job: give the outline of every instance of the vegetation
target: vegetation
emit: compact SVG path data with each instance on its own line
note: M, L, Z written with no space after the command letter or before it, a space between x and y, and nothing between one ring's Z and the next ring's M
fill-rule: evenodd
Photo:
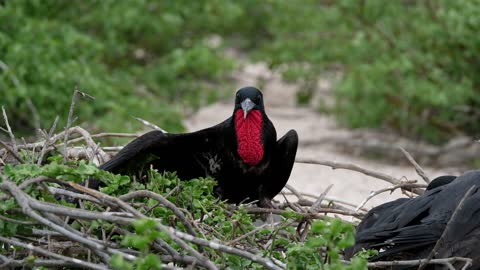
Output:
M38 111L41 127L49 126L56 115L66 117L71 95L75 86L97 99L88 106L82 106L79 111L79 119L90 122L96 129L121 131L138 130L139 126L132 126L131 115L153 121L167 130L174 131L183 130L180 123L182 112L177 105L184 104L191 111L198 106L212 101L220 94L219 89L223 88L225 76L233 67L233 62L208 45L208 35L215 29L221 29L223 20L228 12L223 12L222 7L218 10L208 10L207 1L199 1L192 5L175 1L150 2L144 1L78 1L74 2L54 1L21 1L6 2L0 9L0 61L0 88L2 92L2 103L13 115L15 131L31 132L35 124L31 111ZM189 18L194 14L206 15L193 20Z
M175 131L183 130L180 123L183 111L189 112L224 95L229 86L228 76L235 67L235 61L227 57L222 49L228 46L243 50L255 59L268 62L272 68L280 68L286 79L297 81L301 84L300 101L309 100L319 76L332 69L344 74L335 88L336 106L330 109L349 127L372 127L392 129L404 135L439 143L458 133L477 134L479 130L479 79L476 75L480 61L479 16L480 0L383 1L379 0L351 1L325 1L303 0L301 4L295 1L218 1L214 0L186 1L60 1L56 0L38 1L6 1L0 8L0 88L2 92L2 102L12 114L16 129L31 133L36 121L31 112L37 110L41 127L49 126L56 115L65 116L75 84L97 99L80 109L79 118L95 129L135 130L131 116L149 119L165 129ZM220 43L211 42L213 36L219 37Z
M480 102L477 94L480 89L480 80L476 74L480 67L480 38L476 34L480 29L480 1L459 0L391 1L374 0L356 1L302 1L301 5L293 1L275 1L268 4L272 7L262 28L268 38L256 46L257 56L274 66L283 68L286 77L303 83L304 96L308 97L315 86L318 76L333 68L342 69L343 77L335 88L336 106L333 110L341 121L351 127L376 127L392 129L404 135L439 143L457 133L477 134L480 130L478 109Z
M62 165L63 157L54 155L42 166L31 164L6 165L0 175L0 195L4 201L0 206L0 242L15 241L12 245L0 245L1 254L10 258L12 265L26 258L29 266L38 266L56 262L52 254L31 253L19 244L35 240L37 248L63 255L63 263L70 266L87 261L96 267L104 267L105 262L115 269L163 269L166 263L173 262L179 266L195 265L207 268L202 261L192 262L196 256L180 243L186 242L208 260L222 269L226 268L235 269L298 269L366 269L366 259L358 256L349 265L341 261L342 250L354 244L354 226L326 216L308 218L287 207L278 218L274 226L262 221L264 214L253 214L259 208L249 205L232 206L213 197L214 179L197 179L182 181L173 173L162 174L152 170L146 183L140 183L138 179L131 178L102 171L84 161L71 161ZM60 214L62 208L68 212L75 204L57 201L52 194L58 194L68 186L67 181L77 182L90 177L101 179L106 185L100 192L86 191L89 198L81 203L82 212L74 215L75 219L66 219ZM96 239L100 243L107 243L110 249L100 249L93 247ZM166 246L179 254L174 258L165 251ZM144 190L154 193L156 197L149 196L135 192ZM59 222L67 229L64 233L54 226ZM82 244L75 240L74 235L82 235ZM88 218L88 213L102 216L94 219ZM227 250L244 251L243 255ZM72 263L67 257L78 259ZM23 152L25 159L30 153ZM126 207L116 198L123 200ZM254 255L264 256L263 260ZM41 212L38 207L44 207ZM277 267L272 260L276 260Z

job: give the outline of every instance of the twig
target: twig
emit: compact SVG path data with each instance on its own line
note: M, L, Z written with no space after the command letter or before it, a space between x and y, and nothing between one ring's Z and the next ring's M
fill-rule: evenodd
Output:
M250 236L255 234L264 228L270 225L271 224L265 223L251 231L236 238L232 240L225 244L229 246L233 245L238 242Z
M408 160L414 167L418 175L428 184L430 183L430 180L423 169L414 159L403 147L399 146L398 148L399 148Z
M434 247L431 251L425 262L420 265L418 269L419 270L423 270L428 263L429 262L430 262L435 255L443 240L450 228L451 223L455 220L458 214L462 208L466 200L473 192L476 187L475 185L472 185L464 195L456 207L454 211L446 225L445 228L440 237L437 241Z
M340 204L355 208L357 207L357 205L353 203L347 202L349 201L342 200L338 198L330 196L325 196L324 200L325 200ZM304 196L309 197L316 200L319 197L316 195L311 194L304 192L300 192L300 195ZM368 211L368 209L364 208L360 209L363 211ZM284 194L287 195L291 195L293 194L287 193ZM305 201L307 200L303 200L302 203ZM312 204L314 203L312 202L311 202Z
M79 90L77 85L76 85L73 93L70 107L67 120L67 124L65 128L64 144L65 152L68 146L68 139L69 133L66 131L71 127L73 120L72 121L73 115L73 113L75 105L77 98L78 95L81 95L83 97L87 97L90 99L94 99L94 97L82 92ZM66 163L67 159L66 154L64 156L64 163Z
M24 163L24 160L18 155L17 151L16 151L9 146L4 142L0 140L0 145L2 145L7 151L11 153L14 158L21 163Z
M327 194L331 189L333 186L333 184L332 184L328 186L317 199L310 208L309 210L312 214L313 213L317 211L317 209L321 208L321 203L324 199Z
M296 196L298 200L300 200L304 199L301 193L291 186L292 185L287 184L286 183L285 188L289 190Z
M38 247L33 246L32 244L28 244L12 239L7 238L0 235L0 242L15 246L18 246L32 251L43 255L71 263L77 266L85 267L89 269L108 270L109 268L103 265L90 263L79 259L75 259L65 256L54 253ZM7 261L5 266L11 264Z
M32 225L37 224L36 222L26 221L13 219L2 215L0 215L0 220L2 220L13 223L24 225Z
M72 198L90 201L99 204L101 204L101 201L91 196L74 192L58 188L52 187L48 187L49 192L53 195L59 195L66 196Z
M391 176L378 172L362 168L354 164L344 163L339 163L330 161L311 159L313 158L302 158L297 157L295 161L297 163L313 164L327 166L331 167L333 169L344 169L359 172L368 176L383 180L392 184L397 185L401 183L401 180ZM413 193L421 194L418 191Z
M399 188L404 189L411 188L409 189L424 188L427 186L422 184L417 184L406 182L407 183L402 183L394 186L370 192L370 194L357 206L355 210L356 212L363 208L368 201L374 197L382 193L390 191L391 192Z
M4 120L7 130L8 133L10 137L13 149L16 152L14 153L18 153L17 145L16 142L15 137L13 133L9 124L9 121L5 110L3 106L2 107L2 112Z
M326 217L324 215L316 214L319 213L325 213L338 214L348 216L352 216L361 219L364 215L360 213L358 213L351 211L342 210L330 208L317 208L317 213L303 213L295 212L296 215L306 218L322 219ZM245 209L247 213L256 214L270 213L283 215L281 214L290 214L293 212L287 210L267 208L253 207L249 207Z
M424 263L429 264L436 264L445 265L449 267L449 269L454 269L451 263L459 261L465 262L465 266L461 269L464 270L469 267L472 263L472 259L468 258L460 257L449 257L451 258L433 259L427 262L427 259L410 260L390 261L383 261L371 262L367 263L367 268L383 268L395 266L416 266L420 265ZM341 261L346 264L351 264L351 262L343 260Z
M164 133L169 133L156 125L148 121L137 117L132 117L137 120L143 124L155 130L158 130Z
M38 159L37 164L39 166L42 164L44 156L48 147L50 142L50 138L52 137L53 133L56 128L59 118L57 115L48 133Z
M127 201L138 197L147 197L158 201L163 205L172 211L180 220L185 226L187 230L191 235L196 236L196 233L192 225L188 220L181 210L174 204L169 201L159 194L146 190L138 190L140 191L136 191L128 193L119 197L119 199L123 201Z

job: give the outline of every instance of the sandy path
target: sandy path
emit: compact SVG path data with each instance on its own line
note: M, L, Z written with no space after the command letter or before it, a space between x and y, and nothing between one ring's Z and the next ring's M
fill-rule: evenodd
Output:
M263 64L247 64L236 75L238 87L263 84L262 91L263 91L268 115L276 127L278 137L282 136L290 129L294 129L298 132L300 140L319 141L323 138L348 137L351 132L337 126L335 121L332 117L317 112L310 108L300 108L295 105L295 95L296 87L282 82L278 74L271 73ZM319 195L329 185L334 184L328 196L339 198L353 203L358 204L373 190L389 187L389 183L354 172L343 170L333 170L328 167L296 163L294 167L289 183L300 191ZM296 157L313 157L324 160L353 163L362 167L381 172L398 178L419 179L413 167L402 165L388 164L381 161L362 158L344 151L340 152L332 145L323 143L317 144L300 145ZM187 128L192 131L201 129L221 122L232 114L232 100L227 100L206 107L184 121ZM366 206L371 207L402 196L397 190L392 194L385 193L373 198ZM446 174L459 174L459 170L454 168L440 169L423 167L430 178Z

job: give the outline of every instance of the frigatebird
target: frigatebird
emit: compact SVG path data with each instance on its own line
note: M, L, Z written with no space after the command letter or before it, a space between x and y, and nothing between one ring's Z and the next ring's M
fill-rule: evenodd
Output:
M388 218L393 214L398 213L402 211L405 203L413 199L411 198L400 198L393 201L382 204L371 209L365 216L359 224L356 229L357 233L356 245L352 247L345 250L345 257L350 258L357 252L363 249L369 249L371 242L362 243L358 238L365 232L372 228L379 227L383 226L385 222L388 222ZM440 176L431 181L426 188L425 192L447 185L454 181L458 177L450 175L443 175L445 176ZM418 250L414 250L415 256L421 256ZM406 255L404 254L401 256L406 257ZM406 259L414 259L408 257Z
M372 226L358 233L356 237L356 247L360 246L369 249L379 249L379 254L369 259L372 261L387 260L407 260L424 259L430 255L435 245L439 242L438 248L434 254L433 259L445 258L455 256L464 256L473 258L472 269L480 269L480 257L478 251L478 244L480 240L480 170L467 172L450 183L434 188L415 198L410 199L386 214ZM471 188L471 192L455 216L451 217L459 206L461 201ZM418 265L413 267L401 267L404 268L418 268Z
M173 134L155 130L147 133L137 138L128 144L110 160L99 167L110 172L132 174L150 166L161 172L165 171L176 172L179 177L184 180L210 176L215 178L218 184L215 189L215 193L219 198L227 200L232 203L257 201L260 206L273 207L271 199L277 195L287 183L294 163L298 144L298 136L296 130L290 130L281 138L277 141L276 131L265 111L263 96L261 91L253 87L246 87L237 91L234 106L233 115L224 121L212 127L194 132L181 134ZM100 182L90 180L89 187L98 189Z

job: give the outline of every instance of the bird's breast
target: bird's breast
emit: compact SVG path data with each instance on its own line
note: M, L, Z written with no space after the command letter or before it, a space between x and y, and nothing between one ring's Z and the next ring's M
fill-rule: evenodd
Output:
M237 140L237 150L238 154L244 163L251 166L255 166L259 164L262 160L264 156L264 146L262 140L263 117L260 111L256 110L251 110L245 119L242 110L238 110L235 114L235 129Z

